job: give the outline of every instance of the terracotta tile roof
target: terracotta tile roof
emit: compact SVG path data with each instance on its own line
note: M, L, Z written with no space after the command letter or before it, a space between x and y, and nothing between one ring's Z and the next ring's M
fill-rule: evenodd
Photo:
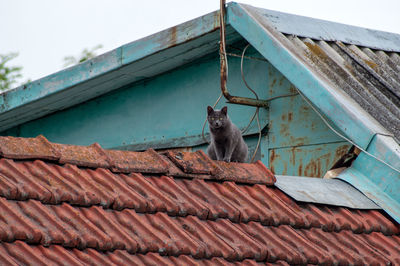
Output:
M159 154L153 150L138 152L104 150L97 144L86 147L50 143L43 136L31 139L23 138L0 137L0 261L5 264L18 265L30 263L47 265L57 263L109 265L115 264L220 265L243 263L249 265L269 263L280 265L336 263L347 264L400 264L400 226L379 210L358 210L324 205L297 203L273 185L276 179L269 170L259 162L254 164L223 163L210 160L203 152L188 153L180 152L170 152Z

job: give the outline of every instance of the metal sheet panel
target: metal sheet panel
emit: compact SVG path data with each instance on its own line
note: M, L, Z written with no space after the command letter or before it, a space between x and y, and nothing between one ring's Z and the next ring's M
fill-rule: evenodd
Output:
M314 39L323 39L327 41L339 41L371 48L375 49L400 52L400 35L392 33L380 31L343 24L319 19L284 13L282 12L253 7L242 4L241 5L260 13L279 31L286 34L292 34L297 36L306 37Z
M343 206L355 209L381 209L381 208L355 188L346 182L336 179L328 179L314 178L295 176L286 176L276 175L277 180L275 185L284 192L298 201L332 205L337 206Z
M278 174L294 176L321 177L325 174L336 161L349 150L350 146L347 142L334 142L330 143L292 147L274 148L268 150L269 155L269 167L274 173Z

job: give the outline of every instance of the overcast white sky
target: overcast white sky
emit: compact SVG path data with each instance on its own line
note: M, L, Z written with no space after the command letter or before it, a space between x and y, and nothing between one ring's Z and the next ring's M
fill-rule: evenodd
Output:
M99 53L114 49L124 44L213 11L219 9L219 0L150 0L146 1L130 0L0 0L0 54L12 52L20 52L18 57L9 64L23 66L23 80L29 79L34 80L63 69L63 57L70 55L77 56L85 48L91 48L99 44L104 45ZM328 20L342 23L391 32L400 33L400 0L382 0L378 1L366 0L337 0L333 1L319 0L242 0L238 2L274 10Z

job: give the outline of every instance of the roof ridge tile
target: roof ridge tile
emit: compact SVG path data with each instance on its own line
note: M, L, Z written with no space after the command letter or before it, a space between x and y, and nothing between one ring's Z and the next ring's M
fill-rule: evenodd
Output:
M115 150L103 149L97 142L89 146L84 146L65 144L51 143L44 136L40 135L35 138L11 137L0 137L0 153L4 158L15 159L38 159L55 161L61 164L71 164L81 167L110 169L113 172L122 173L165 174L177 177L214 180L221 181L230 181L247 184L258 184L273 185L276 180L272 172L259 161L255 163L237 163L233 162L229 163L211 160L201 149L195 152L185 152L169 150L162 154L157 153L154 149L139 152L135 151Z
M59 163L64 164L68 163L77 165L82 167L97 168L111 168L109 163L106 155L103 151L101 147L97 142L89 146L80 146L76 145L62 144L52 143L53 147L54 147L59 151L60 155Z
M8 136L6 137L0 136L0 153L3 157L7 158L16 159L35 159L54 160L58 160L60 156L59 152L55 148L44 136L40 135L35 138L24 138Z
M103 151L107 157L111 167L110 167L113 172L131 173L132 172L148 173L159 174L167 174L169 165L161 157L155 150L150 148L148 150L141 152L121 150L111 150L105 149Z
M206 174L215 175L215 172L219 170L217 165L201 150L193 152L188 152L176 151L170 150L165 153L167 157L185 173L190 174Z

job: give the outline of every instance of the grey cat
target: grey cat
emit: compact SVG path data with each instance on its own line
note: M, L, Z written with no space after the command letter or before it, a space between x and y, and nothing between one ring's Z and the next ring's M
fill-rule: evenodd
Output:
M248 147L244 141L240 131L231 121L227 113L227 108L226 106L219 110L214 110L210 105L207 108L209 127L211 135L211 142L207 149L207 152L210 158L214 160L218 160L228 162L245 162L247 158L248 151Z

